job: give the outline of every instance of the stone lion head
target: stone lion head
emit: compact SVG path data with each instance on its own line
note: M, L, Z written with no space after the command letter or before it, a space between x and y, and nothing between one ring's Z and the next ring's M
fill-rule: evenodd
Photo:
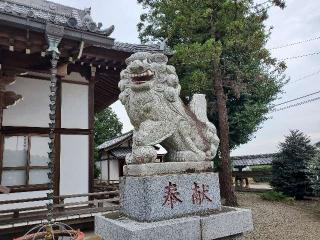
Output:
M119 98L125 105L125 100L128 95L132 92L147 91L154 90L158 92L162 92L168 100L173 101L179 96L181 87L180 88L179 80L174 67L170 65L167 65L168 59L164 54L160 53L155 53L139 52L132 55L126 60L127 68L121 72L121 79L118 85L121 91Z

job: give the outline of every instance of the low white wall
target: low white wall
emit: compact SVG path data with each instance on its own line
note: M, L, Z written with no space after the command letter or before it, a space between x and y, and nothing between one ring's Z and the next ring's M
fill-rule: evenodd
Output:
M34 192L28 192L14 193L4 194L0 194L0 201L14 200L31 198L46 197L46 195L47 191L36 191ZM19 208L32 207L37 206L41 206L45 205L46 201L40 201L38 202L21 203L13 204L8 204L0 205L0 210L10 209Z

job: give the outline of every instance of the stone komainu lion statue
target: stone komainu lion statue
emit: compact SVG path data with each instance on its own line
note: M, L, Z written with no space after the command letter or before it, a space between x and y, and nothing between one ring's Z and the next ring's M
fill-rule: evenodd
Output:
M216 128L207 118L206 100L205 95L199 94L195 94L189 106L185 106L179 96L181 87L180 88L178 77L173 66L167 65L168 59L164 54L158 53L153 54L144 52L140 52L132 55L126 60L127 68L121 72L121 79L119 83L119 87L121 91L119 98L125 107L131 122L134 127L132 153L126 156L126 160L127 164L133 164L150 163L156 161L157 153L153 146L160 143L168 152L165 157L165 161L179 162L194 161L202 161L211 160L216 154L219 142L216 132Z

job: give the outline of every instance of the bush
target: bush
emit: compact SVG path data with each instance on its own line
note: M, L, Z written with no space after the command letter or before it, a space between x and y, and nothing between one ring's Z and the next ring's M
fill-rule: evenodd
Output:
M282 143L280 143L280 151L277 155L273 161L272 166L272 179L271 184L277 192L281 192L288 196L294 197L298 200L303 198L309 190L311 185L308 176L309 171L308 166L315 154L315 147L310 143L310 139L301 132L297 130L292 130L294 131L290 131L290 135L286 137L285 141Z
M94 168L94 179L98 179L99 178L101 174L101 170L100 167L97 166L97 163L95 163Z
M309 165L309 178L311 182L311 185L313 192L315 195L320 197L320 150L318 150Z
M273 191L269 191L260 195L263 200L272 201L283 202L287 202L291 203L295 200L293 199L295 198L289 197L280 192Z
M262 171L266 172L266 176L259 176L253 177L254 182L259 183L264 183L271 182L272 178L269 174L267 177L268 171L269 173L272 169L272 166L270 165L264 165L262 166L256 166L250 167L251 171L253 172L258 171Z

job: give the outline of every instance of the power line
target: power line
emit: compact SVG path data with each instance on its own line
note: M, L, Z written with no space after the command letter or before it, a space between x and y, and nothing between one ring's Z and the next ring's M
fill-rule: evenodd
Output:
M278 47L269 48L269 50L275 50L288 47L297 45L313 41L318 40L320 39L320 36L312 38L304 40L302 40L297 42L289 43L284 45L276 46Z
M317 98L314 98L307 100L294 104L284 107L276 109L273 109L272 112L276 112L284 110L295 107L310 103L315 101L320 100L320 97L315 97Z
M278 60L283 61L297 59L310 56L318 55L320 54L320 50L319 52L317 52L306 54L295 56L288 57L280 59Z
M314 95L320 93L320 91L316 91L318 92L314 92L300 97L286 101L275 105L273 106L276 107L284 104L288 104L287 103L295 101L301 99Z
M319 52L315 52L301 55L287 57L279 59L277 60L281 61L292 60L306 57L318 55L320 54L320 50ZM204 63L206 64L210 64L210 61L197 60L189 63L184 63L180 62L177 64L184 65L192 65ZM222 57L219 59L226 60L236 60L239 58L236 56L229 56L227 57Z
M320 74L320 70L315 72L314 72L299 78L294 81L290 81L289 84L295 83L311 77L316 75Z

